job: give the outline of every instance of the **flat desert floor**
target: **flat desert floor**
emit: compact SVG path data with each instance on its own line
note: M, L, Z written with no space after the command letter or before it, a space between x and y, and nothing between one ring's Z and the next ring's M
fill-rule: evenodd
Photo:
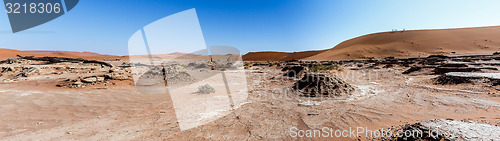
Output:
M131 80L110 80L104 84L100 84L79 88L59 87L55 85L75 75L70 73L59 74L50 72L45 75L30 76L17 81L3 81L0 85L0 139L5 140L175 140L179 139L194 140L259 140L263 139L338 140L368 140L372 138L366 136L333 138L295 138L291 136L290 129L295 128L303 130L328 128L337 129L345 129L363 127L373 130L395 127L402 125L416 123L422 120L441 119L464 120L493 125L500 126L500 95L496 88L484 85L459 84L451 85L434 84L437 74L420 75L403 74L409 67L400 66L371 68L365 63L345 63L339 66L343 69L329 71L353 86L355 90L349 95L341 98L323 97L304 97L288 89L299 79L283 76L282 66L270 65L255 65L244 69L248 86L248 99L238 108L216 120L190 129L181 131L170 94L165 92L147 93L139 91ZM94 75L100 73L97 71L93 73L79 75Z

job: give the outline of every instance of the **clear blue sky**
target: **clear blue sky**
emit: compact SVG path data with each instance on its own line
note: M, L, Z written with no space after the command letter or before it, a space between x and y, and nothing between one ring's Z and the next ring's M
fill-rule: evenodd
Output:
M4 6L0 7L0 48L8 48L22 50L47 50L88 51L106 54L121 55L126 55L128 40L132 34L145 25L172 14L192 8L196 8L207 46L232 46L238 48L244 53L251 51L284 51L288 52L325 49L330 48L345 40L366 34L404 28L408 30L419 29L432 29L489 26L500 25L500 1L496 0L467 1L455 0L421 0L417 1L403 0L378 1L336 0L147 0L81 0L77 6L70 12L50 22L28 30L14 34L12 34Z

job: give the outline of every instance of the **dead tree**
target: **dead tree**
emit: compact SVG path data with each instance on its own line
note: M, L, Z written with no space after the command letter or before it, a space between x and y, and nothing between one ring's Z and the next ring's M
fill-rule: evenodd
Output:
M112 65L108 63L99 61L91 60L87 60L79 58L75 59L73 58L55 57L42 57L24 56L17 55L19 58L20 59L32 60L37 61L46 61L50 63L70 62L77 63L90 63L99 64L105 66L112 67Z
M2 64L6 63L11 64L15 61L19 59L17 58L9 58L9 59L1 61L0 60L0 64Z
M35 70L37 68L31 68L27 70L22 72L22 73L19 74L12 78L11 80L16 79L22 76L23 77L27 77L27 74Z

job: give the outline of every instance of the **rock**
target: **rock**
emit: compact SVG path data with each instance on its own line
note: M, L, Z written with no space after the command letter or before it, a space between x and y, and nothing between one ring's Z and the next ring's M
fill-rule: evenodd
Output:
M121 72L121 70L115 67L109 69L109 73L120 72Z
M468 121L463 121L448 119L435 119L431 120L425 120L415 124L402 126L402 132L421 132L420 136L414 137L410 136L406 137L400 137L396 140L417 140L421 139L426 140L500 140L500 127L492 125Z
M407 70L402 73L403 74L410 74L411 73L422 69L422 67L418 67L414 66L415 67L409 67L411 68Z
M309 73L305 74L303 78L294 84L292 88L301 92L305 95L303 96L309 96L314 97L322 95L331 96L343 96L350 95L354 90L354 88L349 84L345 82L336 76L328 72L324 72L322 73Z
M89 77L81 79L82 81L86 83L90 83L103 82L105 79L105 77L101 77L94 76L90 77Z
M448 72L450 73L446 73L436 78L436 82L439 84L454 84L469 83L473 82L470 80L477 79L489 79L493 84L491 85L498 85L500 82L500 73L484 73L466 72Z
M299 66L288 66L281 70L288 70L288 72L287 72L282 76L295 77L301 77L304 72L308 70L308 68L307 67Z
M215 89L214 88L207 84L205 85L199 86L198 89L198 93L201 94L206 94L215 93Z
M298 106L316 106L321 105L321 102L315 101L301 101L299 100Z
M426 58L449 58L449 56L441 55L431 55Z
M426 58L423 58L423 60L419 61L419 64L426 65L437 65L442 62L447 60L443 59L445 58L433 56L432 55Z
M446 64L442 64L438 67L469 67L467 63L444 63Z
M97 82L101 82L105 81L105 77L95 77L97 78Z
M280 70L282 71L287 71L291 69L289 68L301 66L299 65L287 65Z
M395 66L392 64L388 64L383 67L384 68L393 68Z
M129 75L127 74L130 74L125 71L125 70L114 67L110 69L108 74L105 74L105 76L107 79L120 80L126 80L130 79Z
M177 65L166 65L163 67L152 67L147 71L139 77L139 78L136 82L136 86L151 86L161 84L171 86L178 85L187 84L191 83L195 81L195 78L191 77L191 76L184 67Z
M204 63L202 63L197 66L195 67L199 69L200 68L208 68L208 65Z
M129 78L126 74L122 73L108 73L110 74L106 74L105 77L110 79L117 80L128 80Z
M480 68L466 67L438 67L435 69L435 73L438 74L442 74L450 72L469 72L480 71Z
M190 63L186 66L191 67L195 67L196 65L196 63Z
M9 72L17 70L13 67L2 67L1 71L0 72Z
M71 85L78 87L79 87L84 84L85 83L83 83L79 80L78 80L72 84Z

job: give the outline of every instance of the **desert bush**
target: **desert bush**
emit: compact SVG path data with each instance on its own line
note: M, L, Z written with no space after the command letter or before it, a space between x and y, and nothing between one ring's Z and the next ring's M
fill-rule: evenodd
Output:
M207 84L205 85L199 86L198 89L198 93L202 94L206 94L215 93L215 89L209 85Z
M317 65L313 67L311 67L308 69L314 72L322 71L333 70L340 70L341 68L339 66L335 65Z

